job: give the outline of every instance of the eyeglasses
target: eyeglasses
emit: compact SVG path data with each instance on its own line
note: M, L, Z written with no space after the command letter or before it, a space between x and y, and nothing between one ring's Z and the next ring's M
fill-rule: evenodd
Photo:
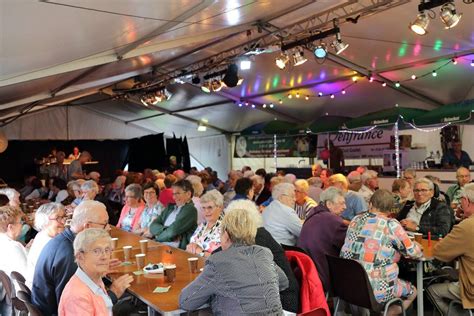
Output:
M111 254L112 250L112 248L107 247L103 249L101 248L96 248L92 250L88 251L82 251L80 252L86 253L88 252L93 254L94 256L99 257L105 254L105 255L109 256Z
M59 216L52 218L50 217L47 219L52 220L59 222L60 223L64 223L67 219L67 217L65 216Z
M109 223L108 222L104 224L105 223L100 223L89 221L88 223L94 224L100 226L104 229L106 229L109 225Z
M180 195L186 193L185 191L181 192L173 192L172 195L175 196Z
M432 190L428 189L414 189L413 192L416 193L426 193Z

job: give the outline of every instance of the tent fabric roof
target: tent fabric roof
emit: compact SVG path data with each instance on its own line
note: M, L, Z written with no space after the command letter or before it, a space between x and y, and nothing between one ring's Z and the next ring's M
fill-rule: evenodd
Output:
M0 53L0 126L9 138L40 137L90 137L94 130L103 130L92 124L105 119L115 122L113 129L97 137L119 138L142 133L137 130L199 137L239 132L256 123L274 120L292 122L296 127L305 126L321 117L330 116L356 117L396 106L428 110L474 98L474 77L471 62L474 58L474 47L471 22L474 18L472 5L456 0L457 11L464 13L461 22L453 29L445 30L440 19L433 20L425 37L416 36L406 27L417 15L417 2L405 0L345 0L325 1L303 0L273 1L234 0L230 1L196 0L181 1L165 0L157 2L144 0L114 2L82 0L29 1L0 0L0 17L4 25L12 26L2 32L2 49ZM278 46L332 27L332 18L338 18L342 39L350 45L341 55L335 55L331 50L325 60L316 60L309 49L304 51L308 61L303 65L280 70L275 65L275 59L280 53ZM261 54L249 56L253 59L252 69L238 71L244 80L243 85L208 94L184 77L185 84L173 83L171 79L181 73L202 76L220 69L257 48ZM81 130L66 135L63 128L44 133L35 133L34 128L42 129L40 124L25 124L37 120L50 120L49 115L63 120L65 107L70 109L80 107L88 114ZM126 100L116 91L127 91L139 83L167 81L167 88L173 95L169 101L146 107L133 92ZM238 107L240 100L256 104L256 108ZM198 122L205 122L208 128L205 133L197 132ZM355 25L344 18L360 15ZM438 68L438 77L422 76ZM399 89L392 86L397 80L403 83ZM359 76L358 84L352 84L353 75ZM376 78L373 83L366 79L369 74ZM457 64L447 62L456 55ZM418 80L408 80L414 73ZM261 106L274 103L274 108ZM31 132L23 131L27 125Z

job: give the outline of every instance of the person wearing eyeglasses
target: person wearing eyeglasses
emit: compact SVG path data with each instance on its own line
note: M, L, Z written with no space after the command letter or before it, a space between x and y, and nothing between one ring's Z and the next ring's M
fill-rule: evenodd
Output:
M192 198L194 191L191 183L187 180L180 180L172 185L172 193L174 198L175 204L169 204L163 211L150 225L149 229L151 234L153 234L158 242L161 242L177 248L185 249L189 242L197 226L197 211L193 203Z
M141 216L145 208L145 204L143 200L143 192L142 187L138 184L134 183L129 185L125 189L125 200L126 202L120 214L120 217L116 226L121 229L130 232L137 231L140 227L140 222Z
M461 167L457 169L456 174L457 183L453 186L449 187L446 193L453 208L457 208L457 207L460 203L461 192L463 187L468 183L471 182L471 177L469 169L468 169L464 167Z
M36 265L33 279L32 292L32 303L40 310L43 315L58 315L58 305L65 286L76 272L77 268L74 252L73 245L76 235L88 228L95 228L104 230L105 233L110 230L108 214L105 205L97 201L92 201L83 201L74 211L70 227L67 228L47 243L40 255ZM129 275L124 275L113 281L110 287L108 293L114 303L120 298L133 280L133 277ZM109 267L111 269L120 264L119 260L111 260Z
M90 228L79 233L76 237L73 244L74 250L74 256L78 266L77 269L66 285L60 299L58 311L60 316L91 315L112 315L112 311L113 303L106 290L102 278L108 273L112 250L111 238L106 230L97 228Z
M440 201L434 197L434 186L433 182L425 178L420 178L415 181L413 192L414 194L414 201L408 201L399 213L397 217L404 229L413 232L417 232L427 235L429 231L433 237L445 236L450 232L454 224L454 214L452 209L445 203Z
M459 259L459 281L455 282L434 284L429 287L427 292L437 308L443 315L447 315L449 301L454 300L461 301L464 309L474 309L474 293L472 290L474 287L474 243L472 242L474 239L474 183L465 184L461 192L460 203L463 210L465 219L454 227L453 230L434 247L433 255L437 259L444 262L448 262ZM462 315L461 311L454 311L452 315Z
M34 222L34 226L38 233L35 237L28 253L27 262L26 284L31 287L33 279L36 263L41 252L47 243L65 229L66 215L64 206L59 203L48 203L40 206L35 214Z

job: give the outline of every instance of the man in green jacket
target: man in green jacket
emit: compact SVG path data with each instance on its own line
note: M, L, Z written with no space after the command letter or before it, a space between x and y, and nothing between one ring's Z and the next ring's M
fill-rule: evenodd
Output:
M460 300L465 309L473 309L474 307L474 211L474 183L464 185L461 194L460 202L466 218L453 228L451 232L436 245L434 249L434 257L439 260L445 262L449 262L459 258L459 282L443 283L431 285L428 289L428 293L441 313L446 316L450 300ZM458 313L452 313L452 315L461 315Z
M150 231L158 242L162 242L171 246L185 249L189 241L197 226L197 211L192 201L193 191L191 183L187 180L181 180L172 185L173 196L176 203L168 205L163 211L150 225Z
M464 167L461 167L457 169L456 174L457 184L453 185L454 186L449 187L446 193L448 196L450 200L451 206L453 203L457 205L460 203L461 192L464 185L465 185L471 181L470 170Z

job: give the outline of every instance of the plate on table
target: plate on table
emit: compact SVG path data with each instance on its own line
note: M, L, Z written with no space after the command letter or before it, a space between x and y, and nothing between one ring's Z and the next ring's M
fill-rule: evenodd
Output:
M164 267L162 263L155 264L149 263L151 264L146 265L143 269L145 273L157 274L165 272L164 271Z

